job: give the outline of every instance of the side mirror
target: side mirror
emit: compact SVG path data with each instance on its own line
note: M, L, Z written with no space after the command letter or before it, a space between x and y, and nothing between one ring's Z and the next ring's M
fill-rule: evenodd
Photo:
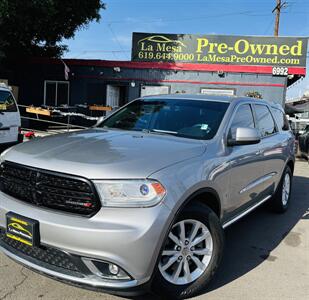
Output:
M106 117L105 116L101 116L101 118L100 116L96 123L93 127L97 127L102 121L103 123L103 121Z
M255 144L259 143L261 139L260 134L257 129L253 128L238 127L237 129L236 127L235 137L233 138L229 138L228 141L228 146L241 145L246 145Z

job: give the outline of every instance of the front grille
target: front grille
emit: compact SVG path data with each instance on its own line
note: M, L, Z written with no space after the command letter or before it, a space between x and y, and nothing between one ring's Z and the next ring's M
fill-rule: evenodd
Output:
M63 211L87 216L91 216L100 209L100 202L93 186L90 181L83 178L63 174L25 166L9 162L4 162L1 164L0 177L0 190L5 193L18 199L33 205L40 206Z
M81 273L83 272L81 265L77 262L77 258L75 258L69 254L54 248L48 247L41 248L39 247L32 247L24 244L20 242L7 237L4 232L5 231L0 231L0 245L10 251L12 251L19 256L28 258L26 259L32 261L35 263L48 268L49 269L54 269L56 268L63 273L69 272L73 272L76 277L82 277Z

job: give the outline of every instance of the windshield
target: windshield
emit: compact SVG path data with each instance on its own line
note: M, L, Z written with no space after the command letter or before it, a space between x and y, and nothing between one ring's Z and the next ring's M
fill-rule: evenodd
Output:
M210 139L214 137L218 129L229 104L224 102L205 101L178 99L139 99L132 102L98 125L98 127L111 128L126 130L145 131L160 134L169 134L184 137L198 139Z
M16 112L17 110L16 104L13 97L11 93L7 91L1 91L0 89L0 112Z

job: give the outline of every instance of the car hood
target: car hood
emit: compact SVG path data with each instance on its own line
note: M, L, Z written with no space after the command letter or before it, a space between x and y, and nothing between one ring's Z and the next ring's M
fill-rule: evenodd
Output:
M206 148L203 141L182 138L165 135L143 133L131 131L92 129L70 133L62 134L41 138L37 138L31 141L16 146L12 148L5 154L4 159L10 161L34 167L76 175L92 179L139 178L145 178L155 172L178 162L202 155Z

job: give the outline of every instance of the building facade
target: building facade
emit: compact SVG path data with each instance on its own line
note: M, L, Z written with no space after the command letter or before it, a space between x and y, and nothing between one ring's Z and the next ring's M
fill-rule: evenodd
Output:
M285 100L286 89L288 82L287 77L273 75L265 73L260 69L252 67L248 70L228 66L224 69L220 66L214 65L208 68L200 64L175 64L120 61L85 60L59 60L53 59L43 60L33 60L19 70L18 75L8 81L10 85L18 86L19 94L18 100L20 104L37 106L42 105L52 106L88 104L108 105L114 107L120 106L138 97L147 95L175 93L195 93L218 94L245 96L249 93L256 92L264 99L282 104ZM63 61L70 70L66 81Z
M285 101L287 87L306 74L307 37L276 37L207 35L140 33L133 33L132 40L132 53L131 61L117 61L66 59L38 59L16 64L16 70L10 74L8 78L2 76L0 71L0 78L8 79L10 85L15 86L19 95L19 103L26 105L44 105L56 107L63 106L74 106L84 104L90 105L94 104L118 107L138 97L148 95L176 93L197 93L245 96L249 94L283 105Z

